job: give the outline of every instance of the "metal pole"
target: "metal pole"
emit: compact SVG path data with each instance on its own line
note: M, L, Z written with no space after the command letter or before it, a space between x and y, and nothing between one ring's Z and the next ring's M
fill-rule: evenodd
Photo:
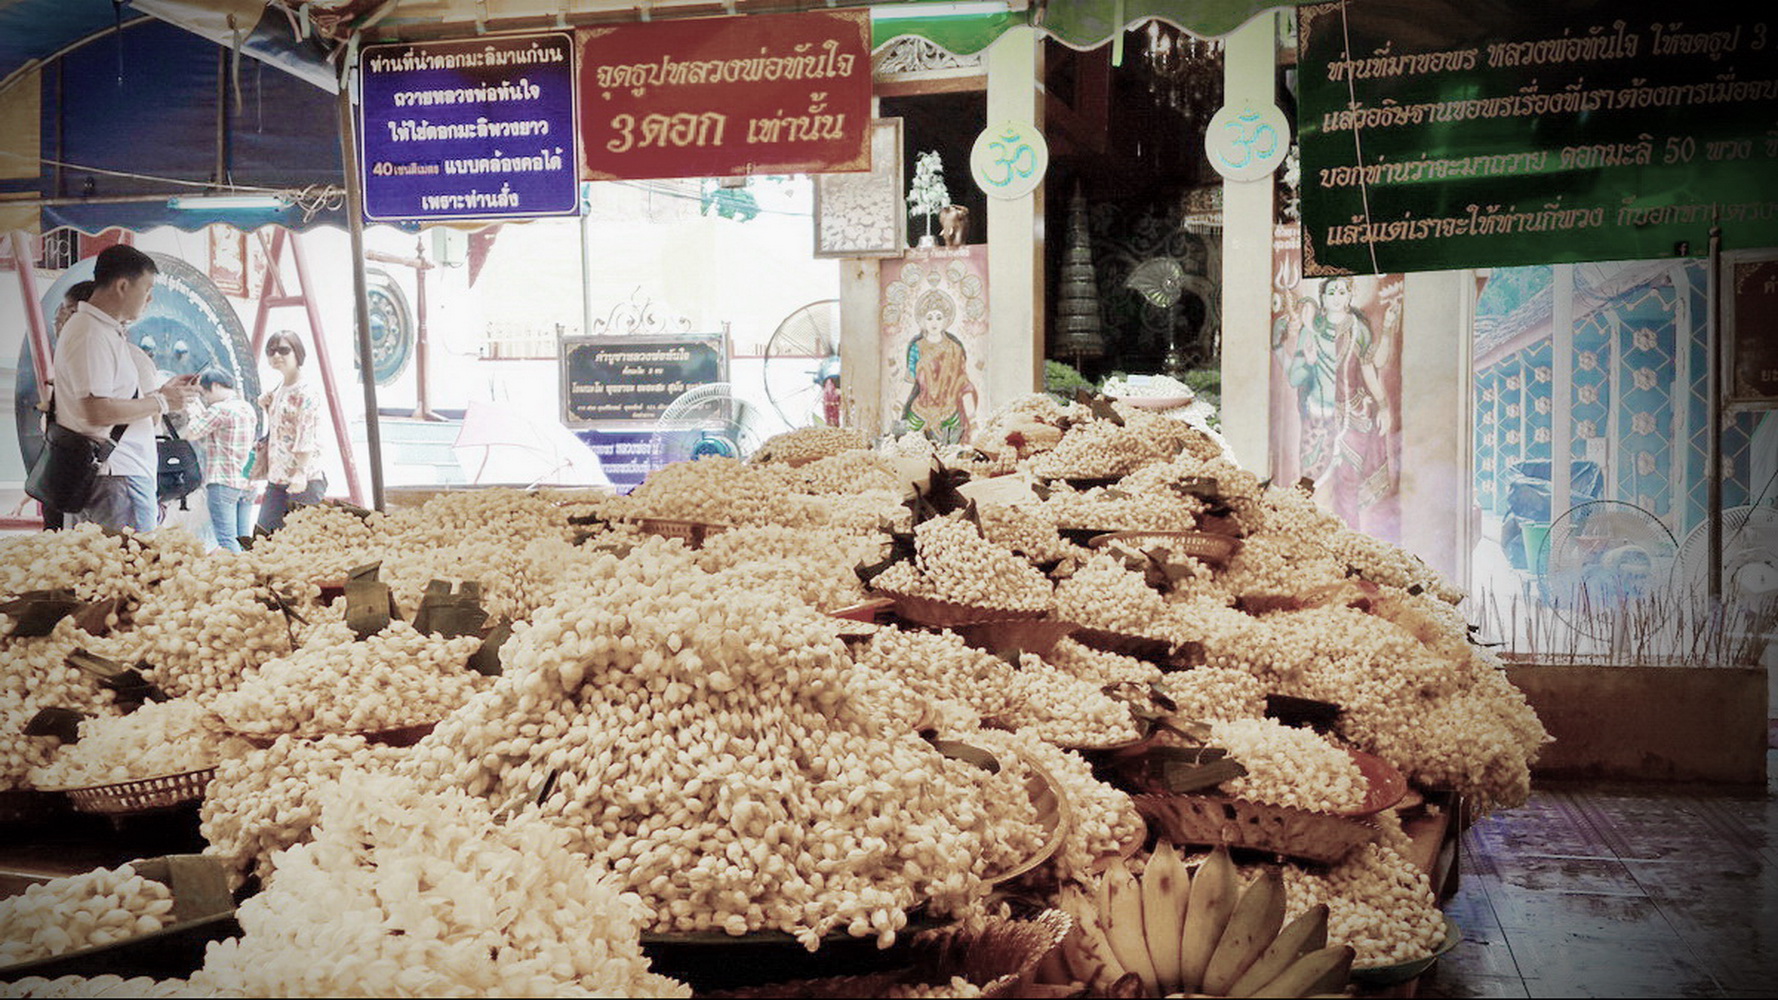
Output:
M416 289L415 313L416 323L416 358L417 390L415 418L430 421L443 420L432 412L429 403L429 340L428 327L427 272L431 266L424 258L423 243L417 242L415 271Z
M305 310L329 409L341 455L348 493L355 504L363 504L363 498L340 394L335 384L332 364L315 291L316 287L309 274L305 254L299 234L292 232L284 235L284 245L289 248L296 271L299 294L294 297L285 295L271 304L301 305ZM272 267L276 267L275 257Z
M1708 374L1707 379L1707 444L1706 471L1708 492L1706 506L1707 528L1707 591L1713 611L1720 602L1722 589L1722 461L1721 442L1723 426L1723 350L1721 328L1721 227L1713 224L1709 236L1709 249L1707 343Z
M369 315L368 287L365 266L363 194L350 85L351 66L345 66L337 99L342 158L347 196L347 208L352 258L359 372L365 403L366 439L371 478L371 504L374 509L384 510L383 464Z
M25 312L27 338L31 346L32 360L40 401L47 396L46 386L52 381L53 365L53 351L37 288L35 265L29 234L22 230L15 230L10 235L14 262L16 266L23 307Z
M580 229L582 312L583 323L581 331L581 336L592 336L594 332L593 327L593 305L591 285L592 251L592 242L589 213L583 203L582 213L579 219ZM585 191L585 181L580 190ZM557 350L561 349L558 343Z
M432 411L429 404L429 339L427 319L428 311L426 285L426 272L438 266L426 259L423 239L416 241L415 256L407 257L369 249L364 255L366 260L414 268L416 281L416 331L417 403L412 418L436 422L445 420Z

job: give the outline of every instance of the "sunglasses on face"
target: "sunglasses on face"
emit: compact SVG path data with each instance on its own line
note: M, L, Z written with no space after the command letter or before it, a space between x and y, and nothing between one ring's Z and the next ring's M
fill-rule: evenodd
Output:
M266 353L268 357L279 355L293 354L293 350L290 346L284 345L278 345L267 348Z

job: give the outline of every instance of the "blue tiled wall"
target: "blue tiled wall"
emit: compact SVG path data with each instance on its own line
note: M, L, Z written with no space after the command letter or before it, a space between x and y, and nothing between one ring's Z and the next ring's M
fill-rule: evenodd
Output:
M1575 461L1588 457L1586 438L1607 438L1607 497L1638 504L1661 518L1680 540L1703 520L1706 494L1706 348L1703 324L1707 312L1705 263L1686 262L1684 292L1665 282L1632 290L1575 319L1573 373L1567 395L1572 434L1566 453ZM1514 461L1550 457L1553 409L1564 396L1553 384L1552 343L1546 336L1475 372L1475 484L1478 503L1487 511L1504 515L1505 492ZM1550 289L1550 267L1495 269L1477 302L1478 318L1503 318ZM1751 503L1751 439L1758 415L1745 413L1726 421L1723 442L1725 473L1724 506ZM1674 447L1684 448L1686 488L1681 496L1674 478ZM1689 352L1689 385L1677 386L1680 350ZM1674 441L1682 409L1686 418L1685 441ZM1677 329L1681 315L1689 316L1688 330ZM1680 294L1687 295L1689 310L1678 309Z

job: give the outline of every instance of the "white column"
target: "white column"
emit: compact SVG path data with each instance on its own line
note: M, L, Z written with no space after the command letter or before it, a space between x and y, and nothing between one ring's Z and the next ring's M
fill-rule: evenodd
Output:
M987 199L989 328L985 396L978 411L980 419L1014 398L1041 388L1044 326L1042 293L1044 188L1039 184L1031 194L1017 199ZM986 125L1010 119L1031 123L1041 129L1043 123L1040 84L1040 39L1034 29L1023 26L1008 30L985 51L988 75Z
M1552 522L1572 506L1571 472L1572 428L1571 418L1574 340L1573 302L1575 283L1574 264L1556 264L1554 268L1551 331L1552 390L1551 395L1551 470Z
M1470 537L1469 519L1473 498L1473 417L1470 335L1475 283L1471 271L1409 273L1404 276L1403 325L1401 352L1401 463L1400 486L1402 546L1460 585L1468 580L1469 554L1476 540Z
M1668 271L1674 292L1675 342L1675 375L1671 387L1672 411L1670 458L1673 502L1667 524L1681 541L1689 529L1690 493L1689 459L1691 454L1690 402L1694 375L1691 345L1701 332L1695 327L1691 311L1691 281L1685 262L1676 262ZM1753 479L1755 489L1764 480Z
M1270 470L1269 440L1270 308L1273 228L1274 224L1273 179L1269 176L1250 182L1224 181L1224 217L1222 271L1222 430L1240 465L1263 476ZM1238 105L1245 99L1262 108L1275 105L1275 14L1263 12L1225 38L1225 105Z
M876 259L848 258L839 261L841 290L841 386L844 405L843 423L873 438L882 433L881 392L882 387L879 264Z

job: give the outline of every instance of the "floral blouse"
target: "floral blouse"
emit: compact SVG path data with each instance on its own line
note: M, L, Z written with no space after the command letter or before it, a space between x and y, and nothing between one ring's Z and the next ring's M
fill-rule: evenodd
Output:
M275 484L287 484L298 475L312 481L322 474L320 423L320 397L318 391L305 383L299 382L293 385L281 385L273 390L271 403L266 415L268 430L268 457L267 480ZM296 454L307 452L307 464L299 468L296 463Z

